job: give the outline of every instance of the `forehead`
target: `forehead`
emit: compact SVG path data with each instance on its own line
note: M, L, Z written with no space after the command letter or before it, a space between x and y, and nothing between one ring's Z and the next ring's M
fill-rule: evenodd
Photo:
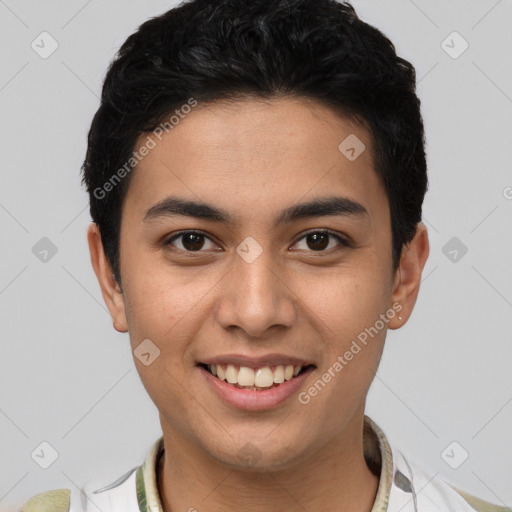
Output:
M341 116L331 108L310 100L290 98L267 100L222 101L204 105L198 104L189 114L180 116L179 123L158 138L152 134L140 136L136 150L140 150L150 138L154 141L152 148L135 168L125 202L141 217L156 203L171 195L217 204L226 210L235 212L246 211L248 215L258 210L261 216L268 214L279 205L285 206L320 196L340 194L362 203L370 211L387 206L387 198L380 179L374 169L374 152L372 138L367 130L359 124Z

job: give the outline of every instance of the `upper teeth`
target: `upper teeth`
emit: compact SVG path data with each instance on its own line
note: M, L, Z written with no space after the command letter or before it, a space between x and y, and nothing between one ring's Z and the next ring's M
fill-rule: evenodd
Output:
M232 384L237 384L241 386L254 386L262 388L266 388L271 387L274 383L279 384L289 380L298 375L303 366L285 365L279 365L271 367L265 367L254 369L247 367L239 367L232 364L224 365L214 364L208 366L212 374L222 380Z

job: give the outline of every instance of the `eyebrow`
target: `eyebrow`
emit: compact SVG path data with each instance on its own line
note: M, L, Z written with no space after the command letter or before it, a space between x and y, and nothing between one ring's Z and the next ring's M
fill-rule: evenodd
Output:
M301 219L335 215L340 216L350 216L361 217L369 214L366 208L360 203L345 197L327 197L293 205L280 212L275 222L275 227ZM234 224L234 220L230 213L222 209L206 203L189 200L171 196L164 199L148 209L144 217L144 222L146 222L160 218L179 215L228 224Z

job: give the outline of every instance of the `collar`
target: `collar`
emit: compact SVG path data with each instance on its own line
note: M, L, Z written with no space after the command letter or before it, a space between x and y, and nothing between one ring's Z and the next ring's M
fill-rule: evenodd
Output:
M393 460L391 448L385 435L378 425L365 415L363 427L363 444L364 454L367 464L374 474L379 475L379 483L375 501L371 512L383 512L387 511L393 476ZM136 474L136 488L139 512L163 512L158 489L157 470L160 458L164 452L163 435L152 446L143 464L138 467Z

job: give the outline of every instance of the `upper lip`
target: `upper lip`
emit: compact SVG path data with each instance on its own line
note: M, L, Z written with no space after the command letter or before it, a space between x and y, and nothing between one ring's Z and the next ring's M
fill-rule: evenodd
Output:
M287 365L300 366L304 367L313 364L309 361L289 355L273 353L257 357L255 357L239 354L226 354L212 357L200 360L199 364L213 365L214 364L232 364L237 366L241 366L253 368L260 368L268 366Z

